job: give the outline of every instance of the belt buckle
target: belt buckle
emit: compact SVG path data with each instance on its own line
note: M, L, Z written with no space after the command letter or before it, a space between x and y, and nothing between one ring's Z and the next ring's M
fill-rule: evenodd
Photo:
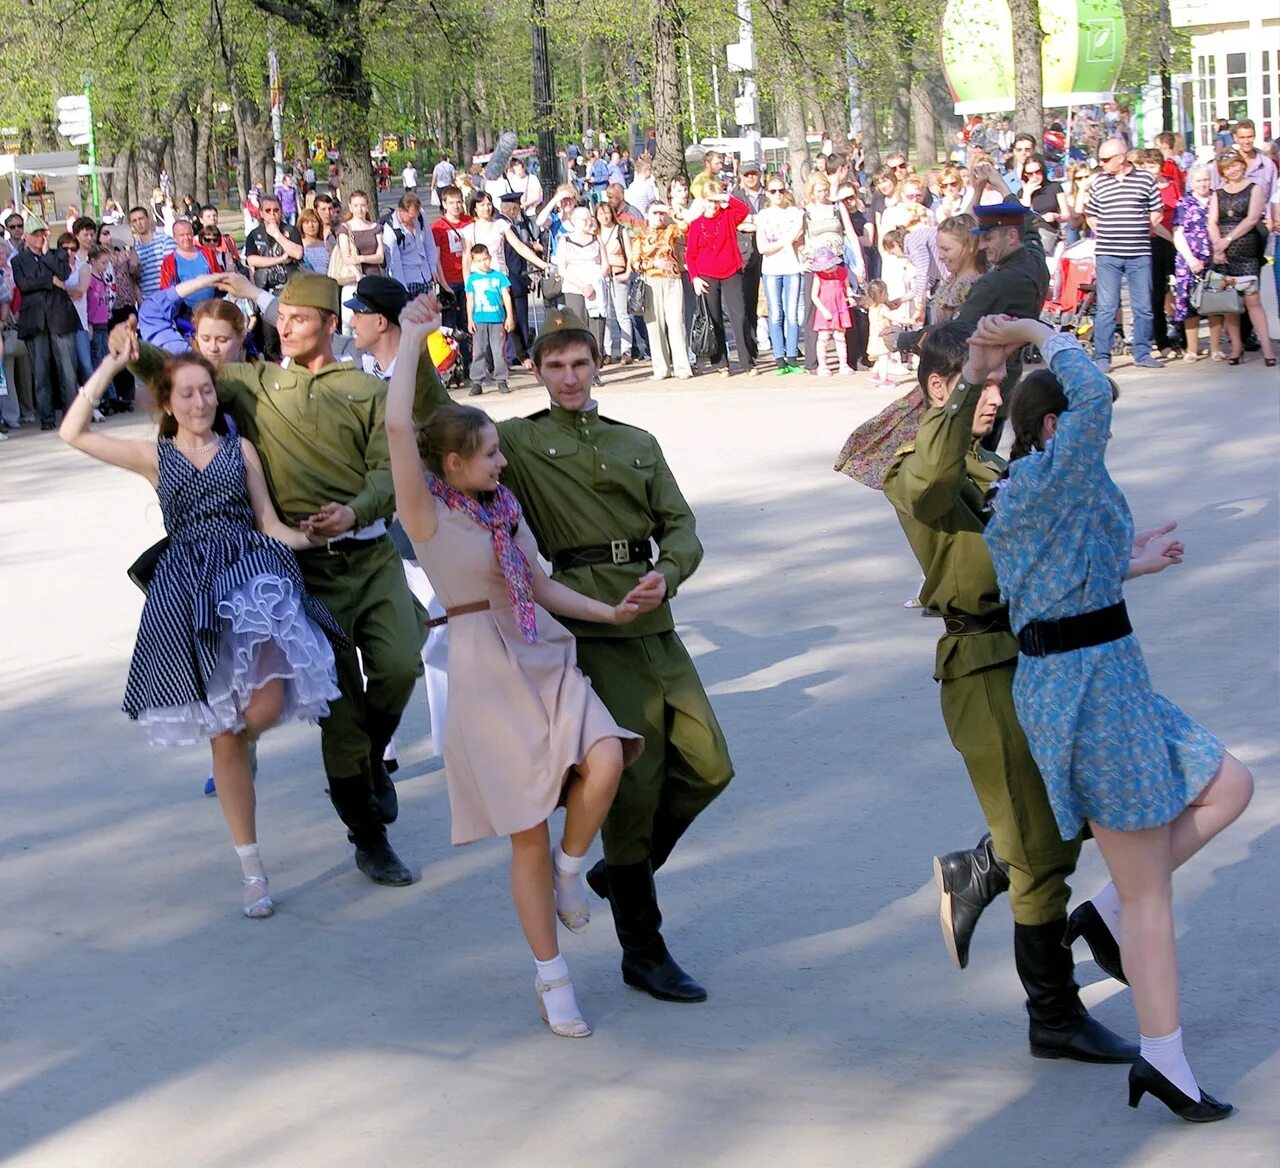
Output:
M613 564L618 565L623 565L629 563L631 559L630 550L630 541L623 539L615 539L610 542L611 555Z

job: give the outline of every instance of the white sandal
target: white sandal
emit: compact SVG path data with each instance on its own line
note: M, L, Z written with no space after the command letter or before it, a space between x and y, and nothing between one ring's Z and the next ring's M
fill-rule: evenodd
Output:
M268 878L264 875L243 878L243 883L246 890L246 902L243 907L243 913L246 918L255 919L263 919L273 915L274 904L267 892ZM261 888L262 894L250 903L247 899L250 888Z
M544 997L547 992L566 987L572 988L572 982L569 976L545 983L540 977L535 976L535 990L539 999L540 1015L555 1035L570 1038L584 1038L592 1035L592 1030L589 1024L579 1016L567 1022L553 1023L549 1019Z
M587 898L585 884L582 889L584 898L582 907L574 909L562 909L559 900L558 873L555 862L556 847L552 845L551 852L553 879L553 896L558 918L565 927L575 934L583 932L590 921L590 906ZM576 875L579 885L583 883L581 873Z

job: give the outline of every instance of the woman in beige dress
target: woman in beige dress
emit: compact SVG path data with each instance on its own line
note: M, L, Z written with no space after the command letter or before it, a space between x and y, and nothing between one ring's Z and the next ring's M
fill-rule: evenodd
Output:
M427 333L438 324L438 308L420 296L401 313L401 341L388 390L386 424L399 518L446 612L450 630L449 701L443 749L455 845L495 835L510 835L512 899L538 969L535 984L543 1015L556 1035L582 1038L592 1033L578 1009L568 969L557 944L556 916L575 933L588 923L589 909L580 867L615 795L622 767L641 753L643 738L617 726L576 665L575 639L549 612L609 624L628 624L640 610L630 595L611 607L550 580L539 566L537 548L513 494L498 482L504 465L495 426L484 412L452 403L438 409L418 434L412 416L416 369ZM560 803L567 809L560 844L551 849L547 821Z

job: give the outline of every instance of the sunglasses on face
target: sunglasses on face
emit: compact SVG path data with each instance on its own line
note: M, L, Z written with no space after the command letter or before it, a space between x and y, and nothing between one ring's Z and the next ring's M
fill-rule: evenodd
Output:
M1029 176L1039 175L1043 173L1042 169L1036 168L1027 168L1025 172L1026 175Z
M777 195L785 193L785 188L781 187L768 187L768 193Z
M958 182L952 181L944 181L940 184L943 189L950 188L955 188L959 186Z

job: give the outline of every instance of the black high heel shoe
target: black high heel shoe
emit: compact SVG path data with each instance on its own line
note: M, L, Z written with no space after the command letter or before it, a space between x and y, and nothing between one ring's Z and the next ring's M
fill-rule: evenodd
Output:
M1264 357L1264 365L1267 367L1276 367L1276 358L1274 357L1268 358Z
M1129 1074L1129 1106L1136 1109L1143 1094L1149 1093L1160 1101L1176 1115L1189 1122L1206 1123L1221 1120L1230 1115L1234 1109L1231 1104L1220 1102L1202 1090L1200 1100L1195 1102L1144 1059L1140 1058L1131 1067Z
M1242 356L1233 356L1229 358L1227 363L1232 366L1239 366L1242 361Z
M1107 975L1127 985L1128 981L1123 969L1121 953L1117 942L1091 901L1084 901L1070 915L1062 943L1064 948L1070 949L1075 940L1083 938L1091 951L1095 964Z

